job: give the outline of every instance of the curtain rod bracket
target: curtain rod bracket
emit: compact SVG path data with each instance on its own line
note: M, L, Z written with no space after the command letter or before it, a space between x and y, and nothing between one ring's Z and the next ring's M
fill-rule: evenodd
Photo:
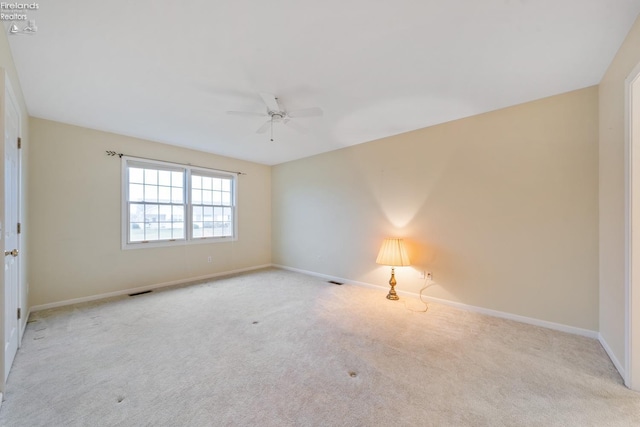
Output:
M114 151L107 150L106 152L108 156L112 156L112 157L117 155L120 158L122 158L124 154L122 153L118 153Z

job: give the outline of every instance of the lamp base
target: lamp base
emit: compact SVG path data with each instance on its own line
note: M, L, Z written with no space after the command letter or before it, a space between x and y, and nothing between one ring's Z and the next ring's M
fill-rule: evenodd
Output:
M399 298L395 290L396 281L394 271L394 267L392 267L391 277L389 281L389 284L391 288L386 298L390 300L398 300Z

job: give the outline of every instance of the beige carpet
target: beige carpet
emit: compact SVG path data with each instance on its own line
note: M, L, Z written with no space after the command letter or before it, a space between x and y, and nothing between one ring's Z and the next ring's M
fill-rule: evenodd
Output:
M640 426L640 395L625 388L600 344L595 340L432 304L426 313L412 312L401 302L386 301L384 292L350 285L336 286L320 279L273 269L137 296L46 311L33 314L12 371L0 413L0 425L9 426ZM412 300L409 308L420 309L420 302Z

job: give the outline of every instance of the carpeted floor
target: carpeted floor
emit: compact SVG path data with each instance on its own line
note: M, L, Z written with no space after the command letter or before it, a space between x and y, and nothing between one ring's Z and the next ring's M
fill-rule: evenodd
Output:
M595 340L502 319L475 314L432 303L426 313L409 311L401 301L389 302L382 291L349 285L335 286L320 279L286 271L271 269L193 285L41 312L33 313L12 371L0 413L0 426L640 426L640 394L627 390L599 343ZM421 309L419 301L405 299L409 308Z

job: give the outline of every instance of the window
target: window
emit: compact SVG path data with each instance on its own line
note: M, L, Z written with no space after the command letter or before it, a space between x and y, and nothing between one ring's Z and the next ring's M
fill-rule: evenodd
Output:
M213 170L123 157L124 176L123 181L124 208L123 217L123 247L161 246L174 244L235 238L236 222L235 195L236 175Z
M233 237L233 201L232 180L228 177L204 174L194 171L191 175L192 234L193 238L202 237Z

